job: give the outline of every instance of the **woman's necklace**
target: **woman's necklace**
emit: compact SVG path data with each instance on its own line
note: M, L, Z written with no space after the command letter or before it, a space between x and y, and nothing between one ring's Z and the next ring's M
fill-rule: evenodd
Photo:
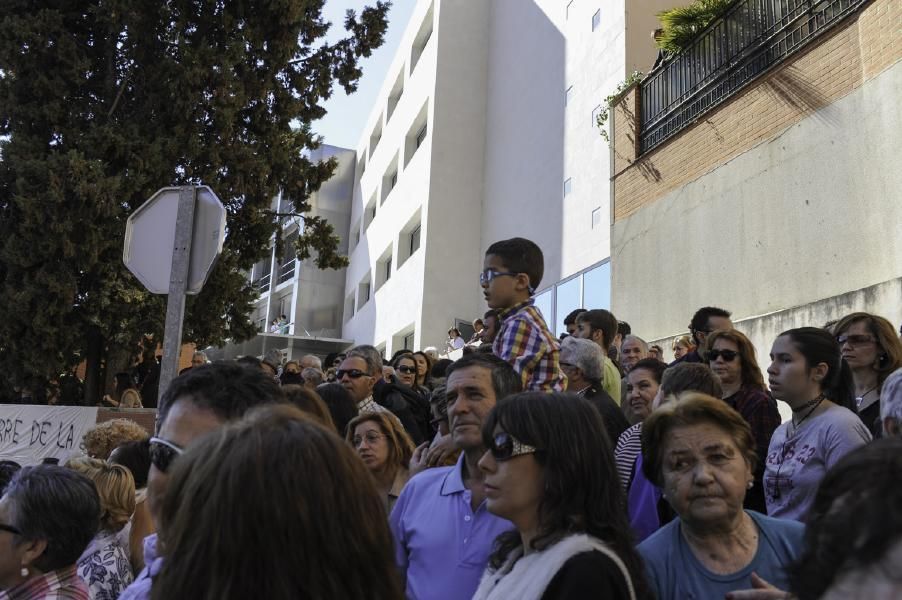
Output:
M860 395L855 397L856 407L860 408L863 401L866 396L877 389L879 384L866 391Z
M802 410L809 409L797 423L794 418L792 419L793 433L795 433L800 427L803 422L815 411L825 398L823 393L817 397L801 406L798 410L792 412L801 412Z

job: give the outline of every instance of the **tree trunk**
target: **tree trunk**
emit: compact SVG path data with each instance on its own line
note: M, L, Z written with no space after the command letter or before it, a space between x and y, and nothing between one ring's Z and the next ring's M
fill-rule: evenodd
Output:
M92 326L88 330L86 345L86 368L84 384L84 400L86 406L95 406L99 404L103 395L103 380L101 367L104 351L104 341L102 333L98 327Z

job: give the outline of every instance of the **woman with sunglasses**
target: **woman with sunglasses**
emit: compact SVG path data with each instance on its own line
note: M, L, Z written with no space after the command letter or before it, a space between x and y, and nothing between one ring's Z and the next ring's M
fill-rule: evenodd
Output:
M744 508L766 513L763 485L764 461L774 432L782 421L775 400L767 393L762 374L757 362L755 348L749 339L738 330L716 330L706 337L706 359L710 367L720 380L723 400L741 415L751 427L758 459L754 473L753 487L746 493Z
M376 482L376 486L388 515L409 478L408 464L413 454L414 444L398 419L388 412L365 413L353 419L348 426L346 438L357 453Z
M886 378L897 369L902 368L902 345L891 323L882 317L862 312L856 312L843 317L835 326L834 331L842 352L843 359L851 369L854 387L854 395L859 416L874 437L880 437L882 433L882 423L880 419L880 395L881 387Z
M418 383L418 365L416 359L412 353L404 353L395 357L392 362L392 366L394 370L394 375L396 382L400 383L415 391L425 399L430 395L429 389L423 386Z
M527 392L503 398L489 414L483 425L483 438L488 449L478 464L484 475L488 511L513 522L517 529L500 535L473 600L596 598L632 599L646 597L647 591L641 561L631 542L621 487L611 484L617 477L611 450L607 443L601 418L596 409L584 399L571 394Z

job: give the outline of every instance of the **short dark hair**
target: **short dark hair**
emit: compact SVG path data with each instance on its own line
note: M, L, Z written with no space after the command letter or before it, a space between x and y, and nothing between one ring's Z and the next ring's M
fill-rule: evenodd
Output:
M566 326L570 325L575 324L579 315L588 311L584 308L577 308L570 312L564 319L563 324Z
M450 359L443 358L436 361L432 366L430 372L430 376L432 379L443 378L447 376L447 369L455 362Z
M149 451L150 443L148 438L144 440L123 442L116 447L110 455L109 462L123 466L131 472L135 482L136 490L147 487L148 474L151 463Z
M283 401L283 396L276 379L259 369L251 369L243 367L236 362L220 361L196 367L175 378L167 389L162 398L158 416L159 424L164 422L173 403L185 398L189 400L199 407L208 409L225 421L232 421L241 418L249 409L262 404Z
M11 507L11 524L21 531L20 537L26 540L46 540L47 546L42 554L33 564L44 573L74 565L100 528L101 508L99 496L94 483L83 475L64 467L46 464L20 469L10 482L5 493Z
M601 330L604 338L603 350L607 353L607 346L613 343L616 334L619 326L616 318L610 311L603 309L594 309L583 312L577 316L577 322L587 322L592 330Z
M498 312L494 309L488 309L484 314L482 319L497 318L498 314Z
M449 377L455 371L466 368L476 366L488 369L491 373L492 386L496 396L496 401L522 391L522 379L509 363L492 354L478 352L466 355L449 366L445 376Z
M699 342L695 335L695 331L701 331L707 333L708 323L711 317L716 317L731 318L731 313L721 308L708 306L698 309L693 316L689 326L694 341L698 344Z
M632 333L631 327L628 322L624 321L618 321L617 333L624 337Z
M258 370L262 369L262 362L258 357L247 355L237 358L235 362L239 365L245 368L257 369Z
M356 403L348 390L338 383L326 383L321 385L317 386L316 391L325 404L330 414L335 428L340 436L344 436L348 423L360 413Z
M707 364L701 363L690 363L682 362L668 368L662 377L660 385L662 395L667 396L688 391L694 391L720 398L722 394L722 387L717 377L711 370Z
M651 373L656 382L660 385L665 371L667 368L667 364L655 358L645 358L640 360L632 367L631 371L642 369L646 370Z
M0 496L2 496L4 490L14 475L22 468L20 464L14 461L8 460L0 460Z
M529 278L530 290L532 294L539 286L542 280L544 272L544 256L539 246L530 240L523 238L517 237L496 242L490 245L485 255L494 255L499 257L506 268L513 272L526 274Z

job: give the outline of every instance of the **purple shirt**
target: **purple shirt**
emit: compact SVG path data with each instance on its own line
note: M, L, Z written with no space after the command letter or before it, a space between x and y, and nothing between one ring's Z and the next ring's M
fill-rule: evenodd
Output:
M151 596L151 590L153 579L160 571L163 565L163 558L157 555L157 534L154 533L144 538L143 545L145 562L145 566L129 587L125 589L119 597L119 600L149 600Z
M464 454L455 466L428 469L415 476L405 486L390 515L390 524L395 540L396 561L406 584L406 597L412 600L458 600L472 597L484 572L495 538L500 534L514 528L511 523L488 512L484 500L474 512L471 508L471 492L465 488L462 477Z

